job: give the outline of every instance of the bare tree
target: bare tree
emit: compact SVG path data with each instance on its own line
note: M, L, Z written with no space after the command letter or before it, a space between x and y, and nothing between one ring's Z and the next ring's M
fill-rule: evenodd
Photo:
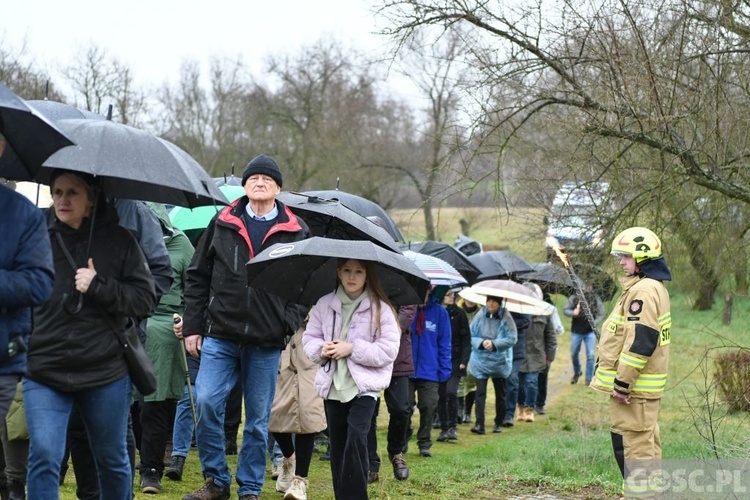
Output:
M25 99L42 99L46 97L52 99L61 100L62 96L46 73L36 69L27 56L25 44L16 50L5 43L4 39L0 38L0 81L9 88Z
M78 106L102 115L107 115L109 106L113 106L113 115L121 122L129 125L138 126L144 118L147 111L146 100L144 92L135 86L131 69L127 66L108 54L106 50L96 45L91 44L79 52L74 63L62 69L62 74L73 89L73 101Z
M696 186L746 204L750 201L746 131L750 119L747 81L750 71L744 21L748 8L743 1L731 7L716 2L573 1L510 5L476 0L385 0L380 11L392 23L386 33L405 43L416 35L459 25L475 34L463 47L478 72L475 82L475 95L488 104L477 113L477 129L482 137L505 138L496 142L498 155L507 154L507 146L529 126L551 116L565 119L565 131L577 154L567 158L588 158L586 165L595 169L591 176L605 178L628 189L621 191L627 206L638 211L623 211L623 218L647 220L660 228L671 227L677 237L685 233L672 226L675 207L662 203L679 186ZM709 284L717 277L705 272L706 266L693 267L700 279ZM701 308L712 302L711 285L695 305ZM738 235L724 234L730 240Z
M455 31L448 31L436 42L415 38L408 41L408 50L403 51L401 64L407 74L414 83L426 103L424 124L413 137L414 146L408 162L390 164L385 167L399 171L417 190L424 218L426 239L434 241L437 237L433 209L455 192L457 176L452 175L452 167L461 149L465 146L464 129L459 120L459 102L463 83L460 57L460 34Z

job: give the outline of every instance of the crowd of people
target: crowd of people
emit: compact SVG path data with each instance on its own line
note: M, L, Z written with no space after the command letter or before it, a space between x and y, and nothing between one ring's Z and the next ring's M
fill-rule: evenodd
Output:
M3 223L4 242L0 255L0 416L4 417L14 399L24 407L28 431L28 448L19 452L4 425L2 444L6 467L2 498L58 498L70 456L76 475L78 498L131 499L137 470L142 493L160 493L163 477L180 482L193 438L206 483L182 500L230 499L232 480L226 453L239 453L234 478L240 500L258 499L264 485L269 454L276 446L280 455L275 488L286 500L307 498L308 476L317 434L327 432L332 482L336 499L364 499L380 471L376 427L381 393L388 411L387 452L396 481L410 478L405 455L413 436L421 458L433 456L433 428L439 429L436 442L457 441L459 424L474 423L469 432L485 435L488 381L492 380L495 396L494 434L545 412L548 375L563 328L557 315L528 315L509 311L502 295L487 295L484 306L457 296L458 289L434 284L421 304L393 307L370 261L340 258L336 267L337 287L309 308L247 285L245 262L273 243L301 241L311 235L306 223L276 198L283 184L281 169L273 158L259 154L248 163L241 178L246 195L218 212L194 247L180 230L172 226L162 206L106 198L95 177L69 171L57 170L51 180L52 207L45 214L16 194L0 186L0 208L14 223ZM670 326L668 298L661 281L671 279L655 235L635 232L619 239L633 244L618 249L623 269L633 282L606 323L595 370L594 349L596 325L581 310L580 297L572 296L563 311L571 318L573 384L584 372L587 385L610 394L613 401L613 448L625 477L629 458L658 458L660 451L656 414L666 378ZM156 369L158 388L152 395L134 392L117 334L136 328ZM233 391L244 410L240 449L236 450L239 418L230 439L226 431ZM603 302L589 290L588 303L596 309L595 323L604 320ZM534 282L525 284L536 298L551 300ZM577 351L586 345L586 371L581 369ZM622 329L633 339L625 345L615 337ZM414 412L419 413L416 434L412 425ZM164 461L171 440L171 462Z

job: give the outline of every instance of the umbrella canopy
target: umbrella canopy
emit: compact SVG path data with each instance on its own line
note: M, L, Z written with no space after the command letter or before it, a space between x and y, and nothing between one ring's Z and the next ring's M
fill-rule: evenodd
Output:
M591 284L594 292L599 295L600 299L605 302L611 301L614 297L617 291L617 283L604 269L596 265L588 263L580 263L575 266L575 270L581 281L586 285Z
M520 257L508 251L495 250L479 253L468 256L469 261L477 267L481 273L477 279L480 280L494 279L506 277L513 277L519 274L533 271L534 269L530 264Z
M357 195L338 190L319 190L317 191L306 191L302 193L308 195L338 201L360 215L366 218L373 217L378 217L382 220L384 224L383 228L387 231L396 242L403 242L404 239L397 225L384 209L375 202Z
M276 198L288 206L294 214L301 218L306 222L314 236L346 240L365 240L373 242L384 248L400 254L400 250L389 233L375 223L367 219L338 201L321 198L315 196L292 192L281 192Z
M428 240L414 243L410 243L401 246L402 250L409 250L438 258L446 262L455 268L466 280L470 284L475 282L480 274L480 270L469 260L467 256L452 246L446 243Z
M573 283L566 270L559 265L551 263L533 263L534 272L524 273L521 277L524 281L528 281L536 283L545 291L549 293L555 293L567 296L574 294L575 290Z
M227 200L202 167L187 153L175 145L142 130L107 120L63 119L55 124L75 141L76 145L61 149L46 160L42 166L34 171L32 175L18 180L33 180L47 184L54 169L59 168L91 174L99 178L104 191L108 196L192 207L205 205L228 204Z
M478 282L470 287L460 291L459 295L467 300L484 305L488 296L500 297L504 299L504 305L509 311L522 314L539 315L548 315L552 313L554 309L553 305L543 301L542 298L529 288L519 283L509 280L488 280Z
M337 282L336 271L338 258L375 262L380 283L394 306L416 304L422 304L430 288L429 280L412 261L400 254L385 249L369 241L351 241L318 237L312 237L307 239L291 243L277 243L264 250L247 263L248 283L251 287L262 289L285 298L292 302L307 305L314 305L320 297L335 290Z
M64 119L84 119L105 120L106 118L102 115L67 104L61 102L48 100L31 100L25 101L28 105L42 114L47 118L55 122Z
M233 186L242 187L241 179L232 174L228 176L226 175L219 177L214 177L213 179L217 186L222 186L226 185Z
M180 229L193 241L192 233L204 231L211 220L220 209L215 206L203 206L190 209L185 207L175 206L169 212L169 216L170 220L174 226ZM246 194L243 188L234 185L222 185L217 187L230 202Z
M5 138L8 146L0 159L0 177L22 180L30 180L31 173L36 169L52 154L62 148L75 143L40 113L26 104L24 100L0 83L0 132Z
M450 264L439 258L432 256L415 252L410 250L404 250L403 255L410 260L414 262L417 266L429 279L432 285L446 285L452 287L463 284L468 284L466 279Z

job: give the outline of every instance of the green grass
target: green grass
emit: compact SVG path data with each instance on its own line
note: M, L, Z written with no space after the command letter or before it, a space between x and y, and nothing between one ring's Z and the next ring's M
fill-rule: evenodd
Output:
M569 331L559 337L559 350L550 375L548 414L537 418L534 424L521 422L500 434L472 435L467 424L459 426L459 442L433 443L433 458L419 457L413 440L406 458L411 470L410 480L397 482L386 459L382 467L379 482L370 486L370 497L380 499L413 498L450 499L457 498L494 499L526 494L544 493L568 497L597 499L618 497L620 477L610 449L607 397L578 384L570 385ZM728 415L720 402L714 400L709 390L713 371L710 358L728 345L745 343L745 334L750 328L750 299L735 299L733 325L721 325L721 309L697 313L691 310L689 298L671 289L672 296L673 337L667 394L663 398L660 424L664 459L711 456L711 447L703 435L708 435L709 424L716 436L717 450L726 458L745 456L750 434L750 422L746 413ZM478 228L475 236L479 241L510 245L512 250L529 260L543 260L543 241L523 235L539 234L541 221L534 226L529 215L507 219L498 218L492 228L482 230L497 233L497 238L483 238ZM188 459L184 480L180 484L163 479L164 490L157 498L178 498L203 484L199 464L194 448ZM315 454L310 474L309 499L333 499L329 463L320 461ZM459 211L450 214L445 209L441 213L441 232L450 243L457 233ZM404 223L410 216L404 212L395 215L413 242L422 239L414 222L422 215L412 218L412 226ZM379 441L381 457L388 457L385 450L386 408L381 408L379 423ZM269 467L262 498L282 498L275 490ZM61 493L63 499L75 499L73 478L71 472ZM136 488L136 499L154 498ZM490 421L493 395L490 391L487 417ZM231 470L235 469L236 455L228 458ZM474 219L492 218L479 213ZM559 308L565 299L556 296ZM567 330L570 321L563 319Z

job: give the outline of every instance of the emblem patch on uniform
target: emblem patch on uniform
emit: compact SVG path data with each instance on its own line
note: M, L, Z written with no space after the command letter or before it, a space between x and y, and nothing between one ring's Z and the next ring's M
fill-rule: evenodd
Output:
M641 300L635 299L637 300L632 300L629 306L628 310L630 314L636 315L640 313L641 313L643 306L643 301Z

